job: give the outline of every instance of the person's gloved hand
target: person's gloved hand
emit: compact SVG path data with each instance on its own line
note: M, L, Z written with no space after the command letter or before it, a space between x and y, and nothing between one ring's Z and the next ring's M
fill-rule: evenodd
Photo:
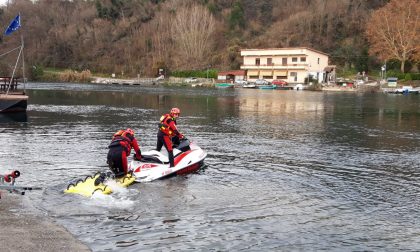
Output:
M135 152L133 155L133 159L139 161L141 160L141 156L140 154L138 159L137 156L137 155Z

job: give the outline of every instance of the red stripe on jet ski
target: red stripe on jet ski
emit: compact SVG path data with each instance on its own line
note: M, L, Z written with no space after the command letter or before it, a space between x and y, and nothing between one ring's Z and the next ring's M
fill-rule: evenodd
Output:
M175 166L186 156L190 153L192 152L192 150L188 150L188 151L182 153L176 157L175 156L174 164Z
M158 167L158 165L156 164L144 163L146 164L143 164L137 167L134 171L135 172L139 172L144 169L150 169L156 167Z

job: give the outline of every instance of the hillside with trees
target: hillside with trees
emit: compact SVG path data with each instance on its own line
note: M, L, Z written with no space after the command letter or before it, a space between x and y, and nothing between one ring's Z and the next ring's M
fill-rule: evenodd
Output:
M373 32L367 32L368 22L375 22L371 18L371 14L387 5L389 0L260 0L71 0L9 0L9 4L0 8L0 20L4 30L17 14L21 13L21 27L18 31L25 36L25 60L29 66L35 67L64 68L78 70L88 69L93 72L106 73L114 72L128 76L155 76L160 67L169 72L187 70L200 70L211 68L220 70L239 69L241 63L240 48L307 47L313 48L330 54L330 63L344 70L363 71L377 71L385 60L392 60L396 57L384 58L370 47L369 37ZM16 34L12 36L2 36L0 41L2 52L9 50L19 44L20 36ZM418 50L416 56L405 59L405 71L417 71ZM1 62L0 69L8 68L7 64ZM398 70L400 65L398 60L393 63ZM414 43L420 44L416 33ZM417 1L418 0L400 0L400 2Z

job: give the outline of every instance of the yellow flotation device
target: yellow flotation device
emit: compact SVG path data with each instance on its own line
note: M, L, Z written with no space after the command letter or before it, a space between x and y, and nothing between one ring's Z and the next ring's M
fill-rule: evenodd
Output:
M83 196L90 197L97 192L104 194L112 194L112 188L106 185L102 181L95 186L95 182L102 174L98 173L93 176L87 176L84 180L79 180L75 183L70 183L64 191L64 193L69 193L78 194ZM136 178L131 174L127 174L126 176L116 179L117 185L124 187L127 187L133 183L134 183Z
M136 177L130 173L124 176L125 177L117 178L116 180L118 185L119 185L123 187L127 187L132 184L136 181Z

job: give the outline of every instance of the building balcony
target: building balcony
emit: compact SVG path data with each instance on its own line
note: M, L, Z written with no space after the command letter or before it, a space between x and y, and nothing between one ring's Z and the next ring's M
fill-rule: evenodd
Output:
M252 64L254 65L248 64L244 64L240 66L240 69L247 70L294 70L292 69L300 70L304 70L308 68L310 66L307 64L302 63L298 63L296 64L287 64L283 65L279 64L269 64L271 65L263 64L258 65Z

